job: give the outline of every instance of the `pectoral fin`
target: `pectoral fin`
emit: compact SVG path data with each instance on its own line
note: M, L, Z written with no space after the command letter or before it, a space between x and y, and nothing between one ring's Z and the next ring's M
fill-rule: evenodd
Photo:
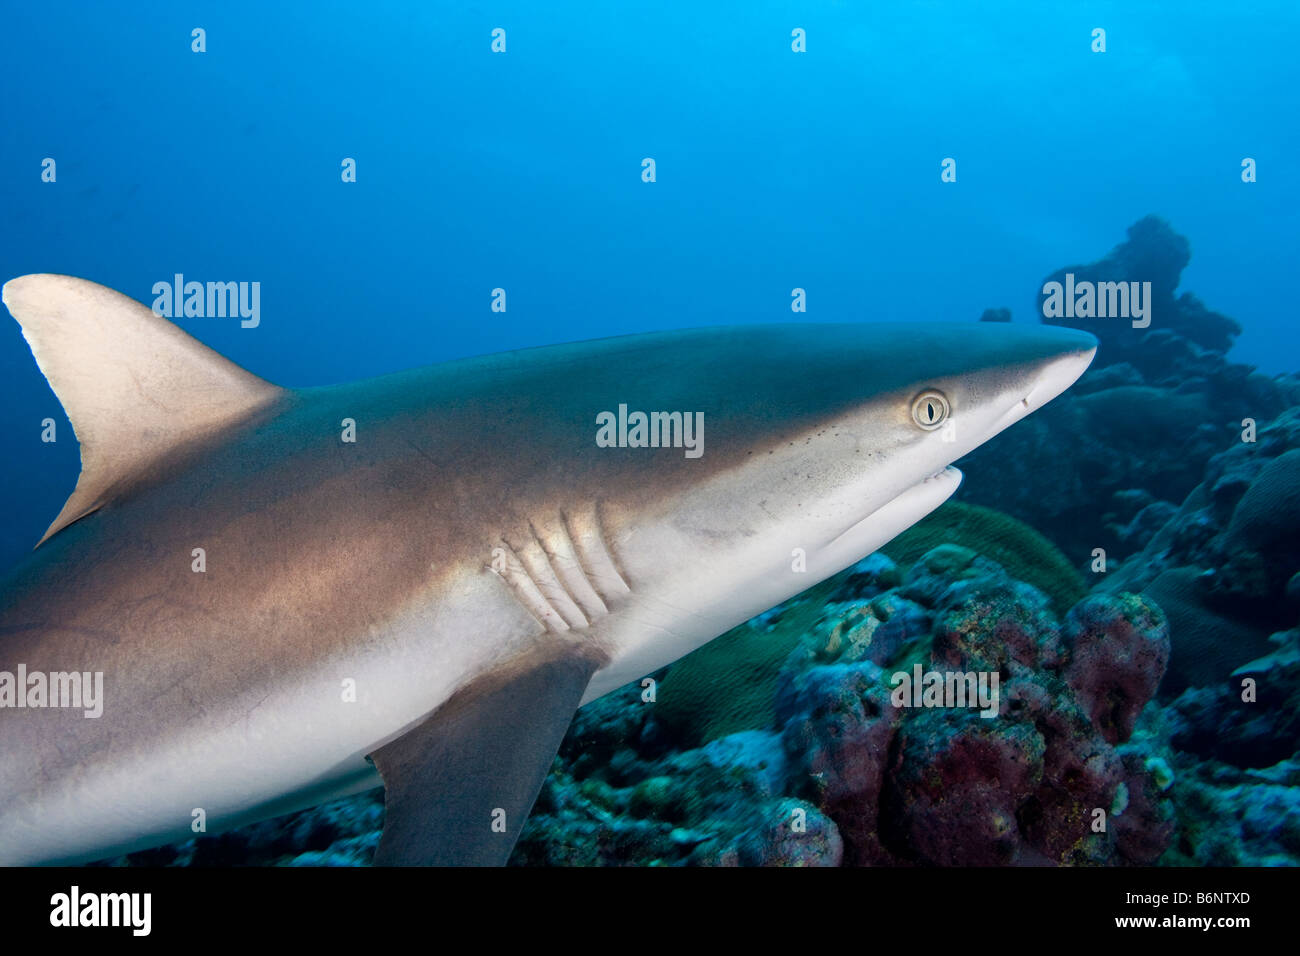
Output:
M371 756L385 783L385 824L374 862L378 865L505 865L596 665L578 654L566 654L484 679L468 686L409 732L375 751Z

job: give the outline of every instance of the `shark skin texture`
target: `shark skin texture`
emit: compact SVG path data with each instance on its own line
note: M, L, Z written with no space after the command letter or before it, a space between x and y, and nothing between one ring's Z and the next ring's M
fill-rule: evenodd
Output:
M1064 391L1089 365L1097 343L1090 334L1054 327L983 323L749 325L642 334L470 358L339 386L285 390L238 368L135 300L83 279L39 274L9 281L2 295L75 429L83 461L78 487L37 548L0 582L0 865L72 864L188 838L200 812L210 834L385 783L388 814L377 862L391 864L504 864L575 709L666 664L867 555L950 497L961 478L951 463ZM6 702L2 674L103 674L100 717L10 684L28 707ZM635 412L678 412L695 424L696 455L666 423L660 447L641 447L621 423ZM617 442L597 441L600 421L619 420ZM795 548L806 554L806 573L791 569Z

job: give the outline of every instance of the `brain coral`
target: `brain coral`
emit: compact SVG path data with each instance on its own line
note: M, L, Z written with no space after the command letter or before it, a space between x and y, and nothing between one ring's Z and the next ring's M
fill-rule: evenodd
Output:
M1300 449L1289 451L1267 463L1251 483L1234 510L1223 544L1231 559L1243 551L1252 552L1268 580L1261 589L1263 594L1271 596L1282 590L1287 580L1300 566Z
M1267 630L1222 614L1205 603L1199 581L1203 574L1193 567L1180 567L1163 572L1142 593L1166 614L1171 635L1172 649L1166 674L1159 691L1166 696L1175 696L1188 687L1213 686L1227 680L1234 668L1269 651Z
M1045 593L1058 614L1063 614L1084 596L1086 588L1083 578L1059 549L1031 527L999 511L986 507L949 501L880 549L906 570L924 553L942 544L956 544L977 552L1000 564L1015 579L1032 585Z

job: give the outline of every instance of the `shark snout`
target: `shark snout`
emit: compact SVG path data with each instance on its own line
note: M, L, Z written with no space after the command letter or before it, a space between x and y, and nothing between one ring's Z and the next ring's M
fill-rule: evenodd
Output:
M1089 333L1073 330L1059 330L1065 337L1062 350L1057 356L1045 360L1029 391L1022 400L1025 415L1040 408L1069 388L1089 367L1097 351L1098 340Z
M959 455L974 448L1038 410L1068 389L1086 371L1096 354L1098 343L1093 335L1081 331L1052 327L1024 328L1018 344L1020 353L1006 363L1001 381L987 390L990 395L981 408L979 398L974 402L973 441L958 450Z

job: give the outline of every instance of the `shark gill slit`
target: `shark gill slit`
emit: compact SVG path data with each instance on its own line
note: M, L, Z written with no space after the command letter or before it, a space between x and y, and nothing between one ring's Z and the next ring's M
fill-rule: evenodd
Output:
M601 596L593 586L581 562L569 533L567 521L561 512L558 521L548 528L551 534L542 534L533 526L533 534L542 547L552 568L568 593L581 609L588 620L595 620L608 615L608 608Z
M503 535L501 540L506 556L504 572L491 569L504 579L519 603L550 632L560 634L569 631L570 627L549 603L534 583L509 540Z
M559 634L587 628L609 614L611 600L631 591L612 558L598 516L593 512L577 517L561 512L557 520L539 525L530 521L526 532L502 535L500 539L505 555L505 568L496 573L506 581L517 601L551 633Z
M564 534L570 545L576 564L576 570L593 590L602 607L607 608L606 600L608 596L596 583L589 560L584 555L582 550L578 545L580 534L574 531L574 522L565 511L561 510L560 515L560 521Z
M590 622L558 577L546 551L530 522L528 538L515 550L525 571L548 606L554 610L570 628L586 628Z
M606 605L612 606L618 599L631 593L631 589L613 557L613 551L609 546L597 504L586 513L562 513L568 532L575 545L587 577Z

